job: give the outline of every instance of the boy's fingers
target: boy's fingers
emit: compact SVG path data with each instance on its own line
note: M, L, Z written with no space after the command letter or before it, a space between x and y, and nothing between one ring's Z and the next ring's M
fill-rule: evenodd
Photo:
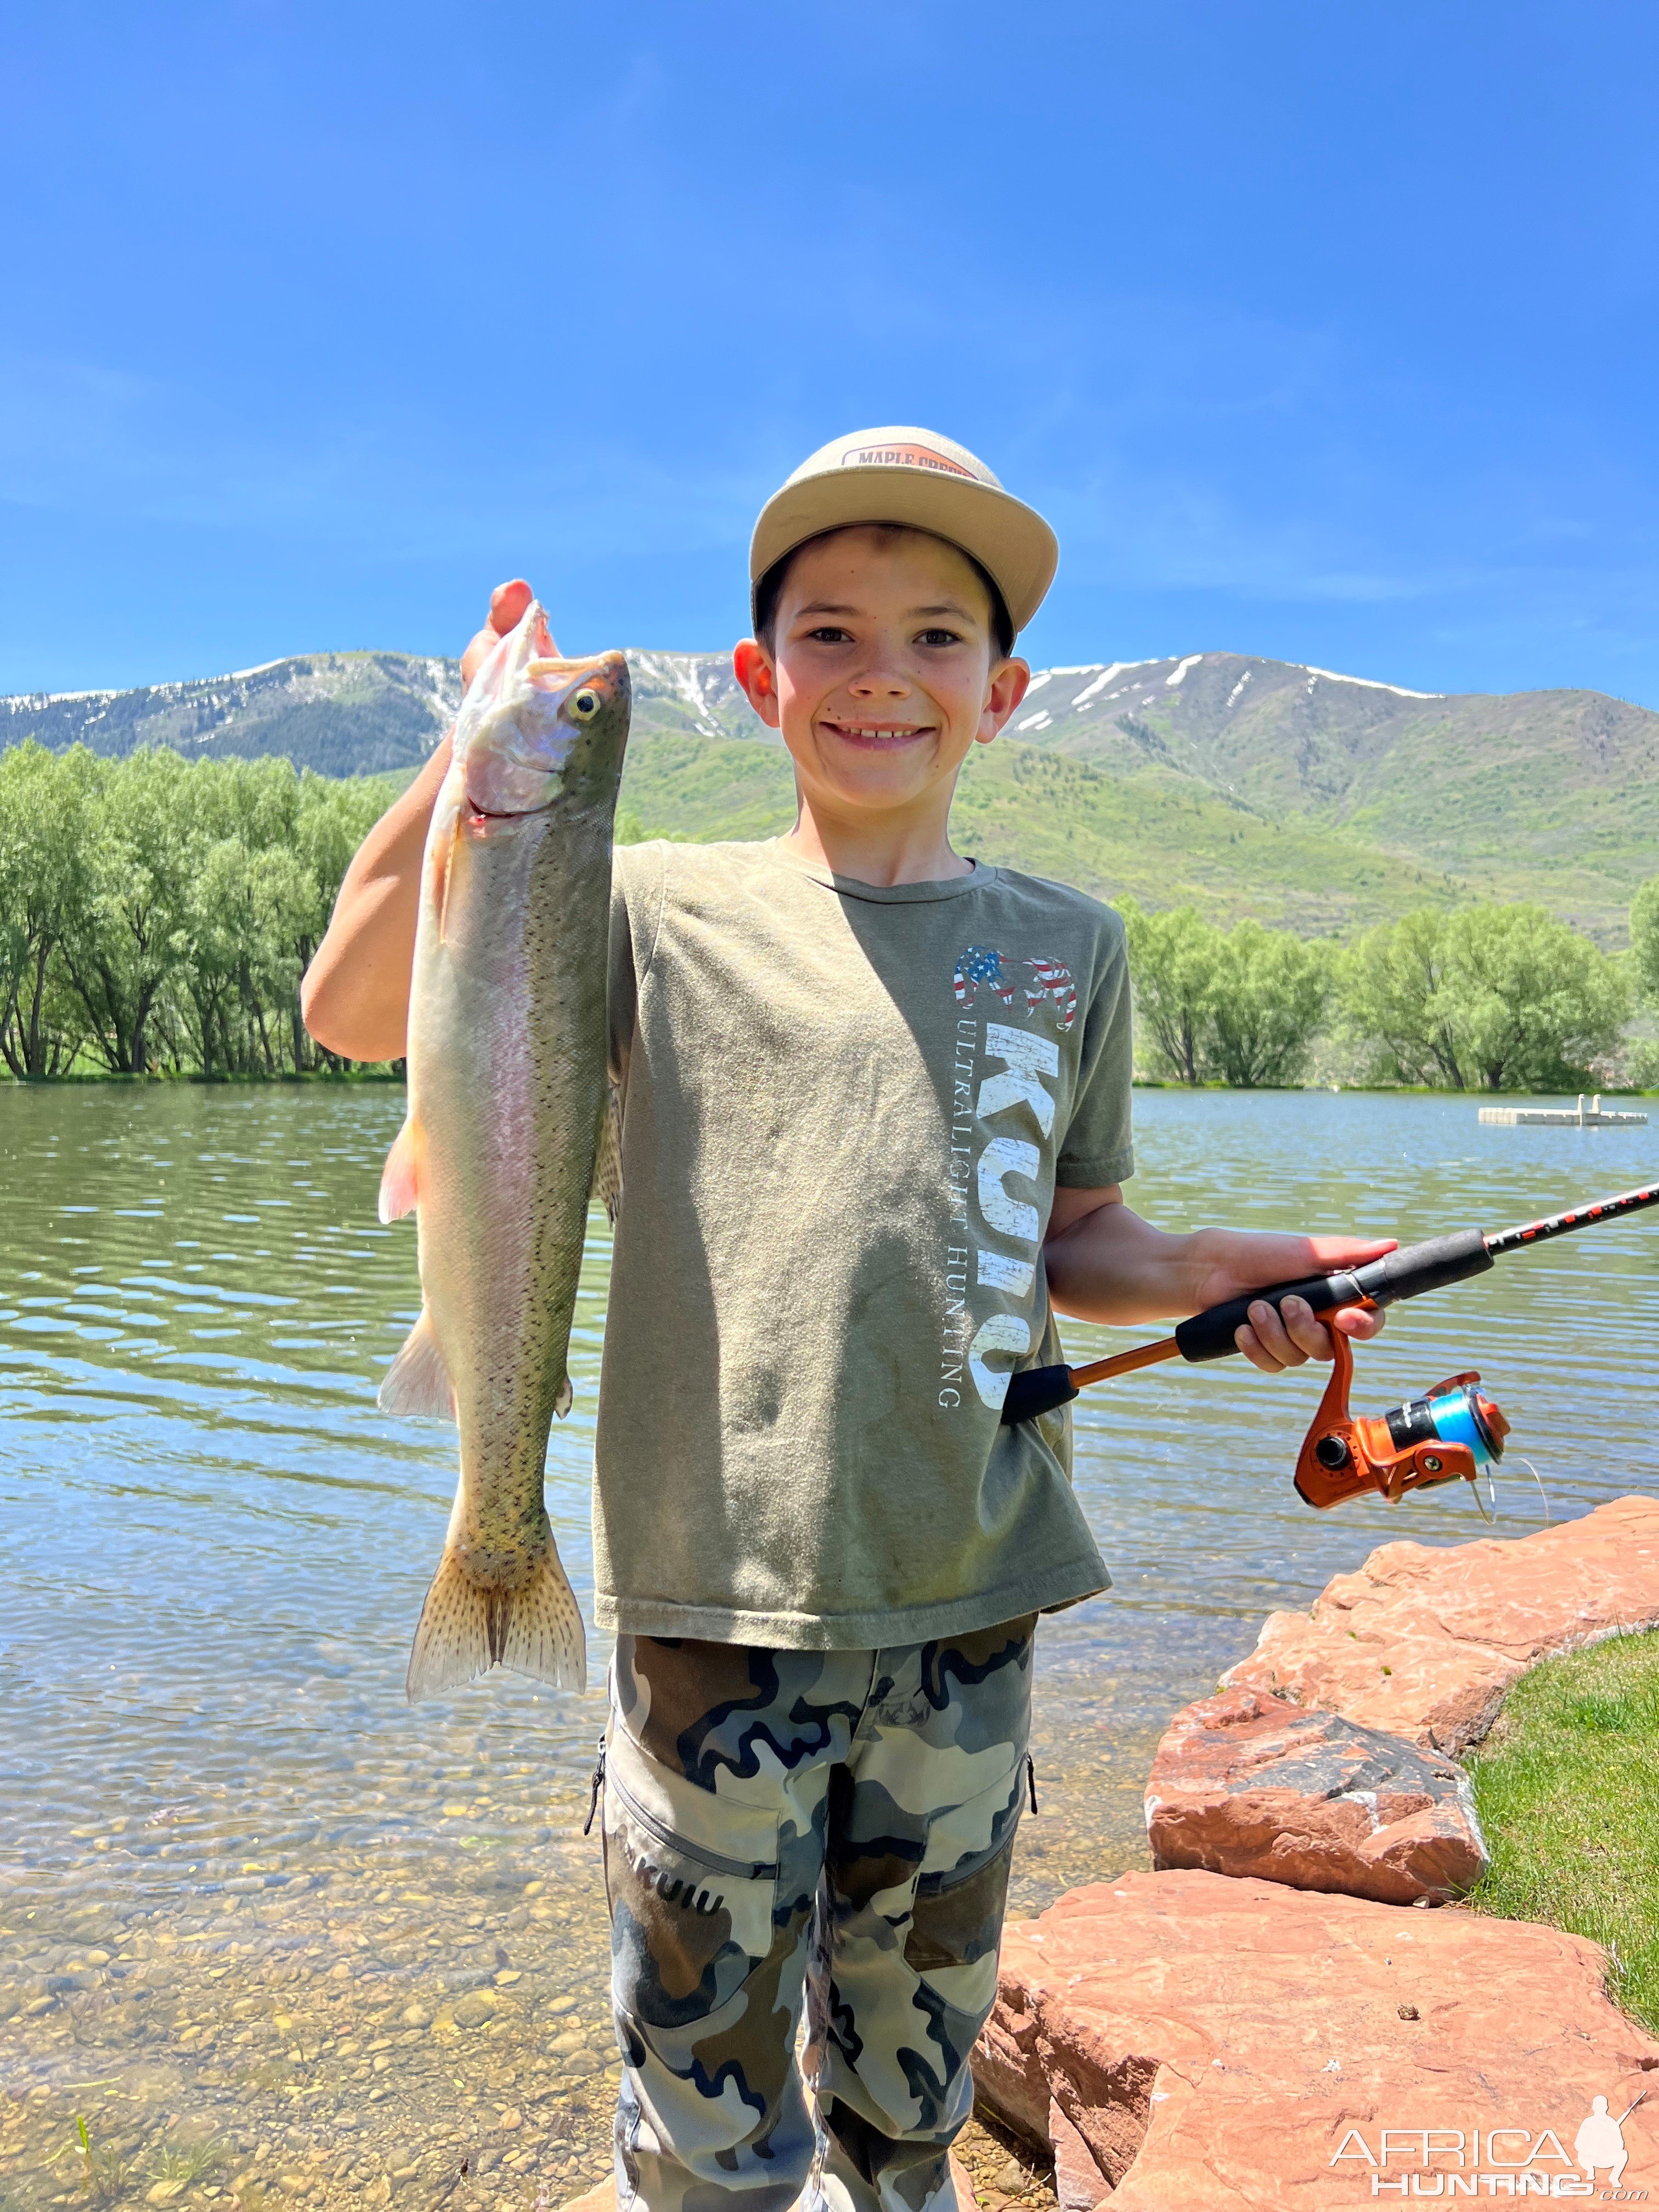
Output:
M1376 1336L1386 1327L1387 1315L1382 1310L1357 1306L1343 1308L1332 1317L1332 1326L1355 1341L1366 1341Z
M1242 1326L1235 1332L1235 1346L1250 1364L1263 1373L1274 1374L1281 1371L1285 1363L1265 1348L1259 1340L1254 1328L1249 1323Z
M522 618L533 596L530 585L524 579L514 579L496 586L491 596L489 611L485 625L476 633L465 649L460 663L463 690L471 684L479 668L503 636L510 633Z
M491 596L488 627L499 636L507 635L520 622L533 597L530 585L523 578L514 578L496 586Z
M1316 1357L1324 1340L1322 1326L1312 1318L1311 1310L1302 1300L1286 1300L1279 1310L1265 1300L1255 1301L1249 1309L1249 1322L1259 1344L1283 1366L1300 1365L1311 1357Z

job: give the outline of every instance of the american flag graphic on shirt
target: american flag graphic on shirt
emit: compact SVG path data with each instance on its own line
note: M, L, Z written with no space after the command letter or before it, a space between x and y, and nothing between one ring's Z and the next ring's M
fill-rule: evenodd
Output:
M1032 977L1025 990L1029 1013L1034 1013L1048 1000L1052 1000L1060 1015L1060 1025L1062 1032L1070 1032L1076 1012L1076 990L1070 969L1061 963L1042 957L1035 957L1024 963Z
M1007 957L997 949L972 945L964 949L955 966L953 986L955 1001L958 1007L973 1007L981 988L991 990L1005 1007L1013 1008L1020 988ZM1069 1032L1076 1015L1076 990L1071 971L1063 963L1039 956L1019 963L1030 977L1023 989L1028 1017L1052 1000L1062 1032Z
M1005 974L1005 957L997 950L980 945L969 945L959 957L954 970L954 997L959 1008L975 1005L980 986L989 988L1006 1007L1013 1006L1017 988L1016 983Z

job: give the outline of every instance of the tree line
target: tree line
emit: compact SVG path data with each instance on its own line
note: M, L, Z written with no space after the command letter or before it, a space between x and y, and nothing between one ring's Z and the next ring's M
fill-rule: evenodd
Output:
M276 758L191 761L159 747L108 760L81 746L55 754L31 742L0 755L0 1055L14 1077L33 1079L80 1071L275 1077L343 1066L308 1038L299 1015L299 981L320 939L350 854L398 787L398 778L327 779ZM1300 1083L1321 1051L1335 1052L1349 1080L1492 1090L1584 1089L1622 1048L1627 1074L1638 1083L1659 1082L1659 1045L1621 1041L1632 1011L1644 1000L1659 1006L1659 877L1633 902L1629 957L1609 956L1537 905L1486 903L1412 913L1341 948L1245 921L1223 930L1187 907L1151 915L1123 899L1142 1070L1184 1083L1255 1087ZM619 835L638 836L638 824L619 817Z
M326 780L279 758L189 761L171 749L147 749L115 761L78 746L58 754L30 742L0 755L0 1054L15 1078L52 1077L77 1067L131 1076L154 1072L275 1076L342 1065L307 1037L299 1015L298 981L319 941L350 854L396 789L396 779Z
M1192 1085L1213 1082L1243 1087L1295 1085L1305 1079L1318 1047L1327 1046L1351 1082L1468 1090L1549 1091L1611 1087L1607 1070L1620 1059L1624 1076L1639 1086L1659 1079L1659 1051L1650 1040L1626 1040L1626 1026L1643 1000L1659 1006L1659 878L1644 886L1632 907L1632 955L1610 956L1538 904L1485 902L1443 910L1425 908L1365 933L1346 949L1243 921L1229 932L1204 921L1190 906L1151 915L1122 900L1141 1056L1150 1072Z

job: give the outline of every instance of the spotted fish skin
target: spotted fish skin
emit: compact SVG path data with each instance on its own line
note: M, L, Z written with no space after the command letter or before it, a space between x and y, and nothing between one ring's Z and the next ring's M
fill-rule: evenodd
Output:
M408 1115L382 1176L381 1218L416 1212L423 1311L380 1391L384 1411L452 1414L459 1431L460 1475L444 1550L416 1633L407 1679L410 1699L453 1687L498 1664L562 1687L585 1686L585 1640L580 1609L557 1555L544 1502L544 1464L552 1419L569 1407L567 1352L600 1140L609 1135L605 1012L611 833L629 714L629 672L620 653L568 660L555 656L541 607L534 604L476 677L458 720L452 765L435 805L425 848L408 1030Z

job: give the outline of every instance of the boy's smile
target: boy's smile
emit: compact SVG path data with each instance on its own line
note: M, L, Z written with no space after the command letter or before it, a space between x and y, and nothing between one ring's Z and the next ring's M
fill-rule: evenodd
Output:
M793 557L777 604L773 637L739 645L734 659L738 678L762 719L780 732L793 761L804 811L827 825L839 820L855 833L880 828L904 846L931 845L930 868L955 873L943 834L957 775L972 744L993 739L1022 698L1030 674L1025 662L1002 655L993 635L990 597L972 562L956 547L922 531L884 526L855 526L810 542Z

